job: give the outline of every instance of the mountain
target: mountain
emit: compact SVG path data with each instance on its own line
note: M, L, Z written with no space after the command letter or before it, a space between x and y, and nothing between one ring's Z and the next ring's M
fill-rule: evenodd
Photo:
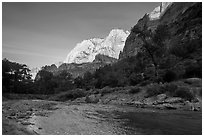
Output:
M106 86L112 87L138 85L140 84L142 86L147 85L151 83L165 83L174 82L185 79L190 78L202 78L202 2L183 2L175 3L163 3L160 11L158 7L150 14L145 14L132 28L130 34L126 40L123 52L121 52L119 60L111 65L96 70L94 77L96 82L95 86L98 88L108 87ZM192 95L191 91L183 92L185 90L180 90L184 93L181 93L183 97L185 96ZM161 90L158 90L158 86L154 86L157 87L151 91L156 92L161 95ZM172 89L175 85L171 87Z
M95 57L94 61L92 62L97 63L111 64L117 61L117 59L104 55L100 54L97 54Z
M108 64L112 64L116 62L118 60L116 59L105 55L99 54L98 53L93 61L94 62L88 62L79 64L75 63L59 63L62 65L57 66L56 63L51 65L46 65L42 67L42 69L52 73L54 75L58 75L62 72L65 71L69 72L72 76L73 77L75 78L79 76L83 76L86 72L91 72L92 74L95 70ZM38 80L40 76L35 74L40 70L38 69L39 70L35 72L34 79L36 75L36 80L37 78Z
M106 65L106 64L98 62L89 62L85 63L78 64L74 63L63 63L61 66L60 65L56 74L57 75L63 71L65 71L69 72L72 76L74 78L78 77L79 76L83 76L86 72L90 72L92 73L97 69Z
M166 11L172 4L172 2L162 2L160 6L156 7L149 15L149 19L152 20L156 20L161 18Z
M40 69L36 67L34 68L32 68L30 72L31 76L32 74L32 79L34 80L37 74Z
M64 63L61 61L54 63L55 64L57 68Z
M137 23L132 29L137 28L143 29L145 25L147 26L148 30L154 31L159 25L164 24L168 25L168 27L171 33L171 38L169 42L169 45L171 45L177 41L177 42L182 41L185 43L186 40L192 40L192 39L200 37L202 32L202 8L199 7L202 6L202 3L184 2L176 2L172 3L166 2L165 3L161 3L161 5L153 10L150 14L145 14ZM120 55L120 59L136 55L140 50L143 43L142 41L134 31L131 31L129 36L128 36L123 50Z
M104 39L96 38L85 40L84 40L80 43L78 43L74 49L68 54L64 63L74 63L79 64L88 62L92 62L95 58L95 56L99 54L106 55L110 57L118 59L119 57L119 53L122 51L125 44L125 41L129 34L129 33L127 30L126 32L121 29L114 29L110 31L109 35L105 38Z
M68 54L66 59L63 64L58 67L48 67L45 69L55 74L59 74L61 72L65 70L73 75L73 77L82 76L87 71L92 73L96 70L110 63L115 68L108 71L120 69L117 75L123 76L121 75L124 71L124 76L128 78L131 74L134 79L136 74L132 74L131 69L136 70L138 66L130 61L138 62L133 57L142 50L143 42L139 36L133 30L136 28L140 28L142 31L146 25L147 29L154 33L155 29L162 24L166 24L171 35L168 40L165 44L166 51L165 52L170 54L175 55L175 54L171 52L177 52L175 59L180 58L184 55L191 56L192 54L191 60L192 66L200 68L200 60L202 60L202 43L200 47L200 43L202 36L202 3L197 3L189 2L185 3L181 2L182 3L163 3L158 7L150 13L145 14L137 23L136 25L132 27L131 32L124 32L123 30L117 29L112 30L106 38L102 39L96 38L85 40L80 43ZM188 66L184 66L185 62L183 62L182 67L186 67L186 71L191 71L191 68ZM117 60L119 55L120 62ZM179 69L184 71L184 68ZM133 58L127 59L132 56ZM182 61L186 61L184 58ZM189 65L189 62L185 63ZM140 63L139 66L143 66Z

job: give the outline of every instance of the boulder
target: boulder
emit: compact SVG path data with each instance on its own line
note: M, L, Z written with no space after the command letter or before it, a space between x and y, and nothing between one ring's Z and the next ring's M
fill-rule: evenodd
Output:
M162 104L160 105L167 104L172 104L179 103L183 103L184 100L182 98L178 97L172 97L166 98L168 97L164 94L161 94L157 96L158 99L151 104L156 105L158 105Z
M202 104L200 103L194 103L187 101L186 100L184 108L185 110L198 111L202 109Z
M164 102L167 103L182 103L184 100L182 98L178 97L172 97L165 99Z
M133 101L125 103L129 105L134 105L136 107L144 107L145 104L139 101Z
M177 107L173 105L168 103L163 103L165 104L160 104L155 106L155 108L160 109L177 109Z
M191 87L190 90L193 94L193 95L197 96L202 97L202 87Z
M158 101L162 101L167 98L167 95L165 94L159 94L158 96L157 94L157 99Z
M144 104L148 105L152 105L155 101L156 99L153 97L148 97L150 98L146 98L143 100Z
M177 109L174 105L167 103L168 104L163 104L163 106L167 109Z
M81 97L83 98L78 98L74 100L74 102L81 103L85 103L86 101L85 102L86 98L87 97Z
M89 95L91 96L86 96L85 100L87 104L88 103L98 103L99 101L99 96L95 95Z
M22 121L21 124L24 125L35 125L35 124L28 121Z

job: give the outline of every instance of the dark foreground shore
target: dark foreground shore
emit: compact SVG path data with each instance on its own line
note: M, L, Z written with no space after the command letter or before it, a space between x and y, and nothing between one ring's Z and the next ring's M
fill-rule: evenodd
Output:
M106 104L106 105L98 103L98 104L81 103L73 102L63 102L40 100L8 100L3 102L2 111L2 132L4 135L7 134L13 135L18 134L42 134L46 135L50 134L54 135L57 134L64 135L69 134L73 135L77 134L90 135L111 135L118 134L116 135L146 134L181 135L202 135L202 112L200 111L169 110L163 110L148 108L139 108L128 106L114 105Z

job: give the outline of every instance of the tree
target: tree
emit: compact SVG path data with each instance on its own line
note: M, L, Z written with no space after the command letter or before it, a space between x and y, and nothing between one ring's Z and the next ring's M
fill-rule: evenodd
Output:
M84 74L83 79L83 84L84 88L86 88L88 90L94 87L95 83L94 79L94 75L92 75L92 73L88 71Z
M43 69L39 71L38 74L40 78L40 80L44 81L48 81L52 79L53 75L52 73Z
M9 66L9 61L7 59L3 59L2 62L2 83L3 93L10 92L11 90L10 91L11 76L10 71L11 73L11 68Z
M49 94L54 93L54 89L57 87L57 83L53 80L53 74L51 72L47 71L44 69L43 69L39 71L37 75L38 77L38 78L35 82L37 88L37 92L43 94Z
M74 88L74 81L71 74L65 70L64 70L57 75L58 76L54 76L54 79L57 84L58 82L58 90L60 91L64 91L69 90Z
M77 88L83 88L84 87L83 78L79 76L78 77L74 79L74 84L75 84Z
M25 64L21 64L14 62L12 62L6 59L3 59L2 62L2 78L3 90L4 94L5 92L26 93L30 93L31 85L32 87L32 82L31 77L30 70Z
M143 80L143 77L142 73L132 73L129 78L130 83L131 85L135 85L139 83Z

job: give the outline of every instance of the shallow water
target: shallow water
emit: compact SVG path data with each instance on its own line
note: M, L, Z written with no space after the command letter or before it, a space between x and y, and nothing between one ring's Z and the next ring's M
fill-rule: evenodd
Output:
M171 111L165 110L167 111L149 111L141 112L135 111L127 112L122 112L116 111L112 113L116 116L117 116L117 119L125 121L125 122L120 123L120 128L124 128L125 134L136 134L155 135L153 134L160 135L201 135L202 133L202 114L201 112L181 111ZM102 113L108 115L108 113L106 112L99 112Z
M61 105L57 107L61 108L56 110L52 110L51 109L52 113L44 116L34 115L30 120L30 122L35 124L27 126L29 129L34 131L39 134L58 134L62 135L69 134L74 134L81 135L79 134L88 135L88 134L95 135L110 135L114 134L121 135L137 135L139 134L146 135L202 135L202 113L200 112L185 111L171 110L163 110L143 109L139 109L132 107L123 107L103 105L83 104L85 105Z

